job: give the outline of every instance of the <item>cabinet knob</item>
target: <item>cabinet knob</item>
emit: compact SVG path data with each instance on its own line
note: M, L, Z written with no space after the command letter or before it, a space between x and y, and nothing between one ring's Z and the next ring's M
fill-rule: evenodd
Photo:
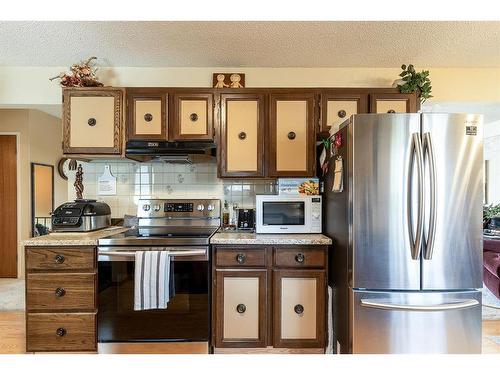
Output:
M294 140L296 137L296 133L292 131L290 132L289 132L287 136L289 138L287 139Z
M395 110L391 109L386 112L392 114L396 113Z
M305 259L305 255L302 253L298 253L295 257L296 262L300 263L304 263Z
M191 113L189 117L192 122L194 122L198 120L198 115L195 113Z
M58 254L54 257L55 263L60 264L64 263L65 259L65 256L61 254Z
M339 118L344 118L346 115L346 111L344 110L339 110L338 113L337 112Z
M65 289L63 288L58 287L55 291L55 295L58 297L63 297L66 293Z
M96 124L96 119L94 118L89 118L88 121L88 125L91 126L95 126Z
M299 315L304 313L304 309L303 305L299 304L298 304L294 306L294 312Z
M246 259L246 255L242 253L238 253L240 254L237 254L236 259L237 263L241 264L245 263Z
M238 304L236 308L237 312L241 314L245 312L246 310L246 306L243 304Z
M153 115L150 113L146 113L144 116L144 120L147 122L151 122L153 118Z
M56 330L56 335L60 337L61 337L65 336L67 332L65 328L64 328L61 327Z
M238 138L241 140L242 140L246 139L247 135L245 132L241 132L238 134Z

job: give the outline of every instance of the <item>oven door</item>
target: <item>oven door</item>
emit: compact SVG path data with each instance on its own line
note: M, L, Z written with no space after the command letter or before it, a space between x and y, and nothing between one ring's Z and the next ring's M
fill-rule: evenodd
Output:
M171 294L167 309L160 309L140 311L134 311L134 273L135 269L134 250L158 250L158 248L104 247L99 247L98 276L98 343L171 342L208 342L210 329L209 276L208 247L190 248L178 248L170 254L179 254L173 256L171 266L172 277L170 283ZM170 251L170 248L163 248Z
M256 227L256 233L311 233L311 222L310 201L308 197L258 196L257 194L256 199L257 214Z

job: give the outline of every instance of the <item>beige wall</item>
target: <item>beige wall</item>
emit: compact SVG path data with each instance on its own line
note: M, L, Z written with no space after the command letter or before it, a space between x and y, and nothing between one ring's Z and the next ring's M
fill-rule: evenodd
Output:
M399 66L392 68L255 68L227 67L183 68L136 68L130 67L100 68L98 72L101 79L106 85L123 86L192 86L209 87L212 82L212 73L221 71L246 73L246 87L289 87L293 86L316 87L378 87L390 86L400 72ZM469 102L473 101L500 102L500 68L445 68L417 67L417 69L430 69L433 86L434 102L448 101ZM27 105L52 105L61 103L61 91L56 82L47 80L62 71L68 71L68 67L0 67L0 106Z
M30 163L35 162L55 165L55 204L66 201L67 197L67 183L59 177L56 171L57 161L62 155L61 144L62 138L61 123L60 119L35 110L17 109L0 109L0 133L18 133L19 156L18 175L18 207L19 211L18 226L18 277L24 277L24 253L21 242L31 236L31 188Z

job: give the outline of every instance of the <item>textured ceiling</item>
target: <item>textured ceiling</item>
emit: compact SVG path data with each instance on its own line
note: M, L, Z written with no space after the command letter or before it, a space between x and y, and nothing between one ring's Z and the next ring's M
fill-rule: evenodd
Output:
M156 67L396 67L402 62L411 62L417 66L440 67L500 67L500 22L0 22L0 66L67 66L88 56L97 55L102 66Z

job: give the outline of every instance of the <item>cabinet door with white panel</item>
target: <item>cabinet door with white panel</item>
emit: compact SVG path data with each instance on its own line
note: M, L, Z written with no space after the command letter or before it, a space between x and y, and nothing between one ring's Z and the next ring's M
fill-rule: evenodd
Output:
M219 167L219 177L264 177L264 140L265 118L265 95L256 93L254 94L238 94L221 94L220 104L221 108L220 128Z
M198 89L192 92L188 91L184 92L175 92L173 95L173 102L172 109L173 113L171 126L172 130L171 135L171 139L177 141L193 140L212 141L214 136L214 130L213 115L214 109L212 92L204 92Z
M121 154L123 145L123 112L124 90L117 88L68 88L63 90L63 154L108 155Z
M321 93L321 132L329 132L333 126L333 130L332 133L337 131L341 123L348 119L351 115L355 114L366 113L368 110L368 94L352 93L345 92L339 89L339 91L326 91Z
M321 270L273 270L274 293L273 297L274 325L274 347L299 348L325 347L325 329L326 325L325 306L325 272Z
M370 113L379 113L377 114L387 113L391 114L398 113L408 113L417 112L417 99L416 94L387 93L375 93L370 95Z
M127 125L127 140L153 140L166 141L168 137L168 94L157 89L149 89L133 88L127 90Z
M216 270L216 290L215 307L217 312L215 324L215 347L266 347L267 315L267 270Z
M315 172L315 115L314 111L315 93L274 93L270 95L269 149L267 154L269 161L268 172L269 177L276 177L313 176Z

